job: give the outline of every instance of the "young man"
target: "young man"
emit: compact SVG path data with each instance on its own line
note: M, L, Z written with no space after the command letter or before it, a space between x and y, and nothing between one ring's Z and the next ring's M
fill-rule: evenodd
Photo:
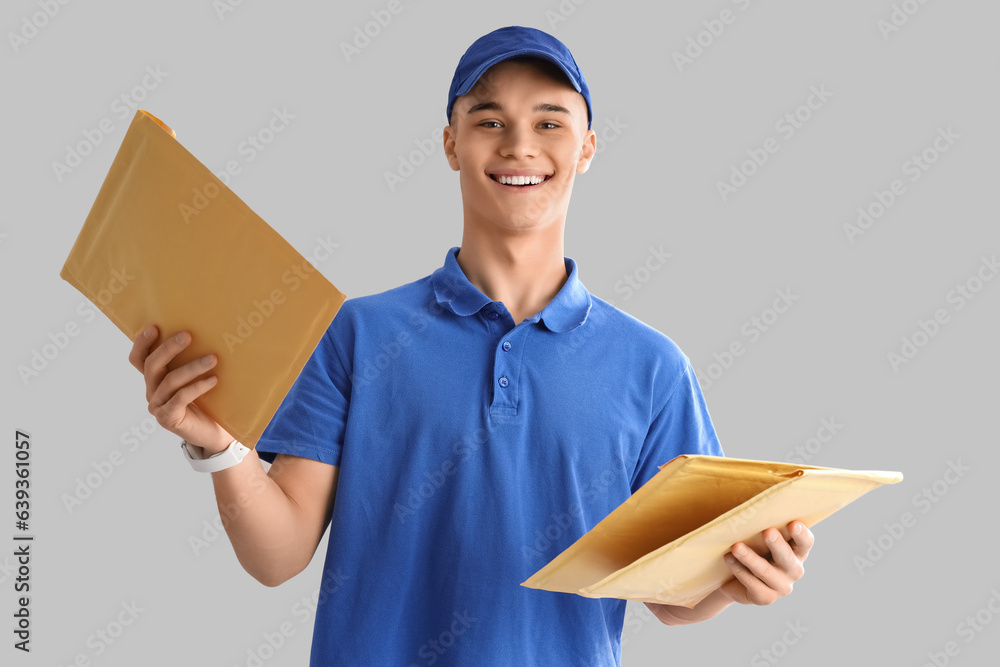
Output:
M264 585L276 586L306 568L328 524L331 530L313 639L312 664L618 665L625 602L528 589L518 585L617 507L677 454L723 454L690 362L669 338L587 292L573 260L562 256L566 216L575 176L587 170L596 149L589 89L571 54L561 42L538 30L510 26L486 35L471 46L458 65L449 96L443 146L451 168L459 173L464 215L462 244L447 251L444 266L425 278L385 292L346 301L259 442L245 457L232 455L239 443L190 403L213 386L214 355L167 373L166 364L191 341L183 331L149 353L157 339L155 327L137 339L129 360L145 374L149 405L160 424L224 463L211 468L220 510L237 503L242 511L224 522L239 562ZM812 544L812 532L793 521L789 543L773 527L764 532L772 553L765 558L735 544L729 566L735 577L694 608L648 604L666 625L709 619L731 603L767 604L790 591ZM274 461L266 474L259 460Z

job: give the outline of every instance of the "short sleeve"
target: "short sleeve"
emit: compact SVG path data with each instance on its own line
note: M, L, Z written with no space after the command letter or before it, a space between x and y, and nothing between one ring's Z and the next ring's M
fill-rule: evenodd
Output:
M667 393L667 397L662 406L654 415L643 445L631 482L632 494L636 491L659 471L659 467L679 455L705 455L724 456L722 448L709 415L702 391L689 360L684 356L681 372Z
M285 397L257 443L256 449L261 459L270 462L280 453L317 460L334 465L340 464L351 394L351 379L338 346L348 332L342 324L347 319L343 305Z

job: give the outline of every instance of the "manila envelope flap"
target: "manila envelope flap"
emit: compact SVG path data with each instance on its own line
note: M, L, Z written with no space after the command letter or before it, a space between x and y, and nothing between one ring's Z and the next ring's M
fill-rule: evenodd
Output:
M663 465L658 473L602 521L521 585L528 587L576 594L591 598L609 597L692 607L732 576L722 559L736 541L742 541L759 553L767 553L760 532L773 525L788 539L786 524L798 518L810 527L879 485L896 483L903 478L899 472L855 471L784 463L709 456L680 456Z
M60 274L92 302L132 341L148 324L158 324L161 339L183 329L192 332L192 343L169 364L171 370L211 352L219 357L213 372L219 383L193 403L249 448L253 448L346 298L340 291L178 142L173 131L150 113L138 110Z

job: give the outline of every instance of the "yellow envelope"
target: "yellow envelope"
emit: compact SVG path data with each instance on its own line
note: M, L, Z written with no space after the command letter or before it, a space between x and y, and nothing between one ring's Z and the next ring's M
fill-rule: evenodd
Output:
M149 323L160 328L160 341L183 329L192 332L192 343L168 365L171 370L211 352L218 354L218 363L211 373L219 377L217 385L193 403L249 448L254 446L346 298L340 291L178 142L171 128L141 109L135 115L92 208L59 275L91 300L132 342Z
M527 587L574 594L594 598L607 597L693 607L732 576L722 558L735 542L743 541L761 555L767 552L760 532L775 525L788 540L787 524L797 518L810 527L874 488L902 481L901 472L856 471L774 462L694 455L680 456L661 466L659 472L596 526L522 584Z

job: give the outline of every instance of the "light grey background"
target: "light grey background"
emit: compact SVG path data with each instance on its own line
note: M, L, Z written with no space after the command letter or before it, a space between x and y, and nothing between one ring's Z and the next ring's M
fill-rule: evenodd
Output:
M996 216L999 6L995 3L898 1L649 3L566 0L471 3L402 0L402 10L349 62L341 50L387 1L335 4L246 0L219 15L220 2L70 2L48 19L38 1L15 0L2 9L3 152L0 242L3 300L2 426L8 443L15 429L30 431L33 444L33 651L28 657L12 649L13 557L0 555L5 665L68 665L81 654L95 665L245 665L284 621L294 631L265 665L307 665L313 618L303 602L318 586L322 558L279 589L265 589L241 570L226 537L211 533L217 514L210 478L190 471L173 437L148 415L140 375L126 362L130 342L58 275L133 116L112 103L141 85L147 67L164 73L139 104L172 125L183 145L214 171L235 158L243 168L230 187L301 253L312 257L320 237L340 245L318 268L349 297L377 292L430 274L461 239L460 191L437 143L406 180L391 192L384 177L444 123L445 97L457 59L478 35L507 24L547 29L571 47L590 85L602 148L588 173L578 177L567 225L566 249L587 288L672 337L702 373L736 340L746 348L704 391L727 455L781 461L803 446L812 465L904 471L904 483L878 489L816 527L817 544L792 595L767 608L737 607L704 624L668 629L632 604L624 629L623 665L911 665L991 663L999 647L1000 578L996 564L996 424L1000 280L974 283L983 261L1000 251ZM780 148L725 202L716 185L771 136ZM851 244L844 228L897 178L907 190ZM276 106L296 116L251 163L238 146L268 123ZM948 317L912 360L894 369L888 358L940 308ZM114 129L61 181L52 167L106 118ZM81 331L27 382L17 371L71 322ZM117 449L125 461L71 512L64 500ZM794 305L753 342L743 326L771 306L777 289L795 294ZM914 183L903 165L949 128L958 137ZM828 97L789 139L774 123L807 102L812 87L829 91ZM5 472L0 483L1 539L12 545L13 475ZM110 646L94 639L132 603L143 610ZM704 52L682 69L673 58L700 34ZM664 268L644 272L651 245L672 254ZM981 289L960 310L952 289L970 280ZM715 37L705 27L725 9L734 20ZM842 425L828 442L813 441L826 418ZM646 281L629 296L621 287L626 275ZM913 519L902 535L889 529L909 511ZM14 465L9 444L0 458L6 472ZM885 32L895 9L899 30ZM34 34L14 45L9 34ZM196 555L191 536L206 540Z

